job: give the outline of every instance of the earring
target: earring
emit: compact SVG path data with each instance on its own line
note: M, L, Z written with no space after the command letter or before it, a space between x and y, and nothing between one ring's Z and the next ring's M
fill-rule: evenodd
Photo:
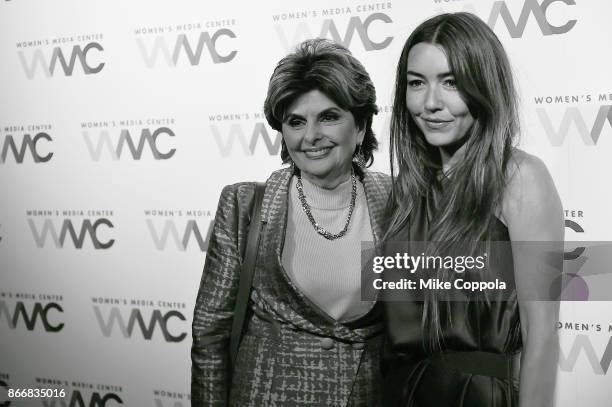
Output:
M362 151L362 146L360 143L357 147L357 150L353 157L353 161L359 168L364 169L366 166L366 162L365 157Z

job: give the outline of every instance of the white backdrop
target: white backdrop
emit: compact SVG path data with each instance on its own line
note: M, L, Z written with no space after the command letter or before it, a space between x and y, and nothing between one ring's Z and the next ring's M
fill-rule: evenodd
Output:
M265 123L262 108L269 77L277 61L304 38L323 36L344 43L368 69L376 86L381 110L373 126L382 144L373 168L388 172L388 128L396 63L404 41L418 23L442 11L472 10L492 26L510 55L520 88L523 122L522 148L543 158L552 173L566 210L568 240L610 240L612 191L608 175L612 169L612 89L610 52L612 3L605 0L422 0L377 2L336 0L246 2L242 1L49 1L1 0L0 5L0 327L0 406L66 406L81 405L182 406L189 406L191 317L206 251L208 233L222 186L239 181L264 179L279 166L280 136ZM561 350L557 406L609 406L612 399L612 305L605 302L563 302L560 326ZM64 399L8 400L7 389L28 387L63 388L68 393ZM597 276L584 276L585 284L597 284Z

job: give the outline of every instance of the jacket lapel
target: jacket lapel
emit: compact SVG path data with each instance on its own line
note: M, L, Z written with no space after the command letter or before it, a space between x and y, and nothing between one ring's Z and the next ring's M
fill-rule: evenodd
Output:
M385 218L384 218L387 201L391 186L390 176L380 173L365 171L363 182L369 213L372 231L375 243L379 243L384 236Z
M354 340L367 335L372 330L368 328L352 330L344 325L335 321L308 299L295 285L288 276L282 266L281 259L285 236L288 211L288 190L292 174L291 168L287 168L274 172L267 181L262 208L263 234L257 263L258 270L255 276L255 287L259 291L258 296L265 300L267 309L274 314L283 315L296 326L319 334L339 337L348 340ZM374 239L378 241L382 236L383 231L382 226L385 205L388 192L383 182L374 175L367 172L363 180Z

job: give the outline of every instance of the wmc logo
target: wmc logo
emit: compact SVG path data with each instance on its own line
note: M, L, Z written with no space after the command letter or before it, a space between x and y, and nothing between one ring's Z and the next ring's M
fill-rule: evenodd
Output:
M171 236L176 248L181 251L185 251L189 246L190 241L195 241L201 251L206 251L208 248L209 239L212 231L213 220L210 220L207 226L207 229L203 234L195 219L189 219L184 227L179 228L173 219L165 219L161 226L157 226L153 219L146 219L147 225L154 244L157 250L166 250L169 237Z
M575 5L575 0L543 0L541 4L536 0L526 0L516 23L508 8L506 1L496 1L493 5L490 15L487 21L489 26L494 29L500 16L505 24L511 37L516 38L522 37L530 15L533 15L543 35L547 36L568 33L575 25L578 20L568 20L565 24L558 26L552 25L547 18L547 10L551 4L559 2L568 5Z
M64 322L53 323L49 317L49 311L54 310L58 313L64 313L62 308L58 303L51 302L44 305L39 302L34 303L33 307L28 308L22 301L18 301L11 312L5 301L0 300L0 318L4 315L8 324L8 328L15 329L20 325L21 320L28 331L32 331L37 327L37 323L40 319L40 323L46 332L59 332L64 326Z
M564 260L574 260L578 258L585 252L586 248L584 247L577 247L571 251L564 253ZM584 230L581 225L574 221L566 218L565 223L565 227L570 229L577 233L584 233Z
M97 135L92 135L87 131L83 131L83 135L89 152L92 159L97 162L101 160L105 148L113 160L119 160L122 156L126 145L129 150L132 159L140 161L147 145L153 158L157 160L165 160L173 157L176 152L175 148L168 149L167 151L161 151L158 145L158 141L159 136L164 135L171 137L175 137L175 133L168 127L161 127L152 131L148 128L143 128L138 136L130 134L130 131L126 129L121 130L118 137L111 137L109 130L103 130Z
M171 310L162 314L161 310L155 309L146 323L141 311L139 308L133 308L130 313L126 324L124 316L118 307L112 307L107 316L105 316L98 306L94 306L94 312L102 333L106 337L110 337L117 325L124 338L131 338L137 325L140 332L145 340L152 340L157 327L161 332L166 342L182 342L188 334L185 332L175 335L170 332L168 328L168 321L172 318L177 318L182 321L186 320L185 316L177 310Z
M594 347L589 336L581 334L577 335L571 347L567 353L564 353L561 349L559 356L559 366L561 371L570 372L574 371L578 358L582 352L585 356L587 361L596 375L607 375L612 359L612 337L610 337L606 346L601 352L597 352Z
M589 299L589 287L584 277L580 275L580 271L587 261L587 256L583 256L587 247L579 246L564 252L563 256L564 262L564 273L556 279L553 286L556 291L560 283L561 288L561 299L571 301L585 301ZM584 233L584 230L580 224L570 219L565 219L565 227L576 233ZM571 213L573 217L576 211L566 211L566 214ZM578 215L582 217L582 211L578 211Z
M569 6L576 5L575 0L542 0L541 4L538 0L525 0L519 14L512 13L507 4L515 4L519 1L500 0L494 2L486 22L492 29L496 29L500 17L506 27L511 38L522 38L525 29L532 14L542 34L546 36L564 34L570 31L577 23L576 19L568 20L563 24L559 25L553 25L548 18L548 8L555 3L562 3ZM473 4L468 4L462 8L466 11L470 11L475 12ZM435 0L437 4L442 2L442 0ZM480 15L485 19L481 13L475 13Z
M0 164L4 164L9 156L12 156L17 164L22 164L26 157L28 151L32 158L34 163L43 163L47 162L52 158L53 154L52 152L43 153L38 150L40 140L45 140L49 142L53 141L50 135L44 132L40 132L33 137L29 134L26 134L19 140L12 135L5 136L0 153ZM9 151L12 153L9 155Z
M353 39L356 33L363 47L367 51L381 50L387 47L392 42L393 36L386 37L377 41L370 36L369 31L370 25L377 22L385 24L389 24L393 22L387 14L378 12L363 18L359 16L354 16L350 18L342 35L334 19L324 19L319 28L313 27L306 21L301 21L295 24L290 25L293 31L291 38L289 40L287 33L280 24L276 24L275 27L279 40L286 51L289 52L293 49L295 45L306 39L317 37L328 38L348 48L352 45Z
M256 148L260 140L264 143L269 155L274 156L279 155L281 147L282 135L277 132L272 137L263 122L256 122L252 129L249 128L245 131L241 123L232 123L228 130L222 131L219 125L211 124L210 127L212 134L222 156L227 157L231 155L234 149L234 145L237 140L245 155L251 156L255 154Z
M171 67L176 67L181 59L186 60L193 66L200 64L204 48L205 46L213 63L217 64L231 62L235 57L238 50L234 50L224 55L221 54L217 48L217 42L220 37L236 38L235 33L231 30L226 28L222 28L213 33L211 37L210 32L201 32L196 41L190 42L186 34L179 34L176 38L173 44L168 45L168 38L163 36L156 36L152 43L147 46L142 38L137 39L138 46L145 64L149 68L155 68L160 54L167 65Z
M93 50L100 52L104 50L102 46L96 42L91 42L84 46L78 45L74 45L70 51L63 50L58 46L53 48L50 59L47 58L41 48L36 48L30 56L26 56L26 52L22 50L18 51L19 56L22 66L27 78L31 80L35 76L37 71L42 71L45 77L55 76L60 70L66 76L72 76L78 61L84 74L86 75L99 73L105 65L104 61L92 67L88 61L88 53ZM59 64L60 69L57 69Z
M98 227L103 226L110 228L114 227L112 223L109 219L104 218L94 219L85 219L75 225L74 221L70 219L64 219L59 227L54 223L52 219L45 219L40 228L32 218L28 218L28 223L37 247L42 248L46 246L50 236L56 248L64 248L68 236L76 249L82 249L86 241L90 241L95 249L109 249L115 243L115 239L110 239L104 242L98 237Z
M606 121L608 122L608 127L612 128L612 105L601 105L591 126L587 125L587 123L578 107L573 106L566 107L558 126L554 126L549 114L545 108L536 108L536 112L548 138L552 146L561 146L564 142L569 132L572 123L586 146L591 146L596 145L604 128Z
M78 390L74 390L71 394L69 398L60 400L54 399L43 400L43 407L104 407L112 401L113 403L107 405L119 404L123 404L122 400L116 393L106 393L103 395L97 392L93 392L89 398L85 396Z

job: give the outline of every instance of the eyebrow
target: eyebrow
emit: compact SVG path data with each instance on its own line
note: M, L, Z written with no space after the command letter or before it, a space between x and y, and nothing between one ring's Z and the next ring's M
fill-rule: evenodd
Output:
M330 107L326 109L325 109L318 113L318 116L331 112L338 112L338 113L342 110L338 107ZM299 118L303 118L305 117L297 113L289 112L285 116L284 120L288 120L290 118L295 117Z
M421 78L425 78L425 75L422 74L418 72L409 70L408 72L407 70L407 75L411 75L416 76ZM453 76L455 75L451 72L444 72L439 74L436 76L440 78L449 76Z

